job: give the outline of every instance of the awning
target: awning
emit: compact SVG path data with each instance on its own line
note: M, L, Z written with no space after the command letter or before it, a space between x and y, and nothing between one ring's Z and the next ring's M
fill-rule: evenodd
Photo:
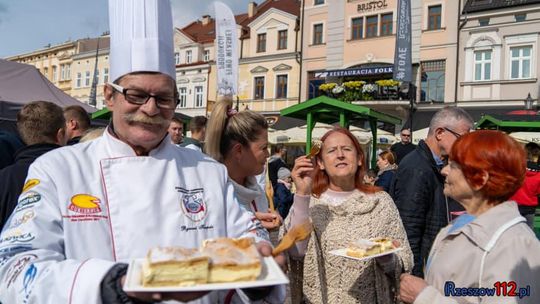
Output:
M476 123L475 128L478 129L492 129L499 130L507 132L540 132L540 115L485 115Z

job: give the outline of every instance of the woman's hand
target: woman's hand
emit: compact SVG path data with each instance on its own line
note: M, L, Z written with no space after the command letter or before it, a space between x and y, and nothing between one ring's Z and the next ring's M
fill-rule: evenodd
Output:
M310 159L305 156L300 156L295 160L295 164L291 173L291 176L296 187L296 194L301 195L311 195L312 182L313 180L312 175L314 168L313 164L312 159Z
M429 285L422 279L409 274L402 274L400 278L399 299L406 303L413 303L422 290Z
M276 229L277 228L281 225L282 221L281 216L275 211L268 210L267 212L255 212L255 214L256 218L260 221L263 227L268 230Z

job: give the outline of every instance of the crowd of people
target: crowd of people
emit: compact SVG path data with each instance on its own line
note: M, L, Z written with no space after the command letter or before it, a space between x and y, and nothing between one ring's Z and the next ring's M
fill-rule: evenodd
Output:
M104 88L105 101L113 116L106 128L91 130L88 114L77 107L62 108L47 101L35 101L23 107L17 117L17 127L21 140L2 131L0 139L10 144L1 145L0 192L0 303L151 303L169 301L196 303L540 303L540 243L530 228L540 191L539 146L530 143L525 149L502 131L471 131L474 122L463 108L445 107L432 117L427 138L412 145L410 125L400 131L401 141L377 156L377 171L368 167L365 152L355 136L345 128L336 127L323 135L319 152L298 157L290 167L286 162L286 146L268 146L268 123L263 115L249 110L237 112L230 96L220 96L209 117L194 116L187 125L175 116L178 99L172 50L172 19L168 1L146 1L147 8L132 6L131 0L113 0L110 7L111 45L111 81ZM282 236L309 221L314 232L274 259L290 277L289 288L284 285L202 292L124 292L128 261L145 256L150 248L161 246L199 247L205 239L251 237L261 256L270 256L276 243L271 234ZM360 262L331 254L358 239L390 238L399 251ZM132 27L143 20L143 28ZM184 128L191 132L186 138Z

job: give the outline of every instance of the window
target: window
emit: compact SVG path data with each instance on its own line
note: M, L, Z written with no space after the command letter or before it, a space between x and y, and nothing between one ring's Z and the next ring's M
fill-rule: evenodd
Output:
M201 86L196 86L195 89L195 107L202 107L203 105L203 87Z
M315 24L313 27L313 45L318 45L323 44L323 24Z
M351 24L351 40L363 39L363 18L361 17L357 18L353 18Z
M71 79L70 69L71 65L69 64L64 65L66 66L66 72L65 76L66 78L64 79L69 80Z
M192 52L193 51L189 50L187 51L186 52L186 63L191 63L192 61Z
M378 20L378 16L376 15L374 16L370 16L366 18L366 38L375 37L377 36Z
M57 81L57 66L52 66L52 81Z
M323 0L314 0L314 5L321 5L325 3L325 1Z
M489 23L490 19L488 18L482 18L480 19L479 20L479 25L481 26L485 26L489 25Z
M48 67L45 67L43 71L43 75L47 78L49 77L48 72Z
M521 22L526 20L526 14L516 14L515 17L515 21L517 22Z
M266 33L262 33L257 35L257 51L258 53L267 51L266 50Z
M85 85L86 87L90 86L90 71L86 71L85 74Z
M66 65L62 64L60 66L60 79L61 81L65 79L65 66Z
M204 50L204 55L203 57L205 62L211 61L210 60L210 51L208 50Z
M445 74L445 60L439 60L433 61L421 62L421 72L422 70L421 79L421 101L434 102L444 102Z
M276 79L276 97L274 98L287 98L287 89L288 75L278 75Z
M513 79L531 78L531 72L532 46L521 46L519 47L510 47L510 61L511 69L510 78Z
M264 97L264 77L255 77L254 82L255 83L254 88L254 99L263 99Z
M82 75L79 71L79 73L77 73L76 86L76 87L80 88L78 87L81 87L82 79Z
M474 52L474 61L475 65L474 78L475 81L490 80L491 78L491 64L492 50L486 50L484 51L478 51Z
M391 13L387 14L382 14L381 17L381 23L380 34L381 36L385 36L392 35L393 29L393 14Z
M286 30L282 30L278 31L278 49L281 50L286 49L287 47L288 31Z
M104 68L103 73L103 83L108 83L109 79L109 70L108 68Z
M186 87L183 87L179 88L179 103L178 107L183 108L187 107L186 106L187 98L187 89Z
M176 65L180 64L180 54L179 52L175 52L174 54L175 62Z
M441 19L442 13L441 15L442 10L442 6L440 5L435 5L437 6L432 6L428 7L428 30L434 30L441 29Z

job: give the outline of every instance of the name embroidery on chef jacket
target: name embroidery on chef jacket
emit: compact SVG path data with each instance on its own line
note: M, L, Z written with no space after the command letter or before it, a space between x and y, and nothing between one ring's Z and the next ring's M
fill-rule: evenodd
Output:
M69 213L61 216L64 218L68 218L71 222L77 222L96 221L108 218L108 216L102 214L102 210L101 205L102 203L100 199L92 195L88 194L76 194L70 198L70 203L67 208Z

